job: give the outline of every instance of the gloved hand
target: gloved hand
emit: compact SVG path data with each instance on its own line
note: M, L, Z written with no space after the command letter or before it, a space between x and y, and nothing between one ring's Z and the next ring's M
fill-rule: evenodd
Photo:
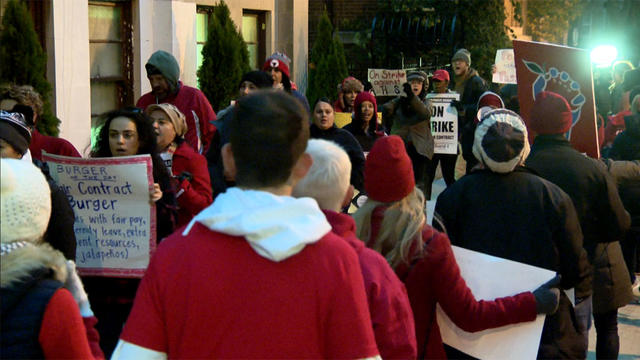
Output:
M71 260L67 260L66 264L68 273L66 283L65 281L64 287L71 292L71 293L79 307L81 315L84 317L89 317L94 315L90 307L88 296L79 277L77 273L76 268L75 262Z
M451 103L451 107L452 106L456 109L459 114L463 111L463 106L461 102L457 100L452 100Z
M403 86L403 94L402 92L401 96L408 98L406 99L411 99L411 98L416 95L413 92L409 83L404 83Z
M553 278L547 282L543 284L535 290L533 292L536 302L536 308L537 314L545 314L550 315L556 312L559 303L560 291L557 287L560 285L561 280L561 276L558 275Z

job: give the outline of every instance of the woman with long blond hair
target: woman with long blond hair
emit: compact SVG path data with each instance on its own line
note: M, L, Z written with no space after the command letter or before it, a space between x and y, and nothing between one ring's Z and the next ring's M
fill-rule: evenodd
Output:
M558 305L559 291L551 288L560 280L554 279L532 292L526 292L492 301L476 300L463 279L453 254L448 237L426 224L423 194L415 185L411 161L400 137L392 135L376 141L365 163L365 188L369 198L354 215L357 227L357 236L369 246L382 254L406 286L415 321L418 353L418 358L447 358L435 317L436 303L440 304L451 320L463 330L473 332L515 323L535 320L537 314L549 314L554 312Z

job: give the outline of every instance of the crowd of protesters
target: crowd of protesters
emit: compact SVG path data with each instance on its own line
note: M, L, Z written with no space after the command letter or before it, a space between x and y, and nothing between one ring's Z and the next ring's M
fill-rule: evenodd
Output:
M101 158L147 154L151 157L153 185L148 201L155 205L158 246L142 279L78 275L75 266L74 213L65 195L42 162L42 152L80 158L81 154L66 140L41 134L34 128L44 104L32 87L11 83L0 88L0 144L2 187L1 358L72 358L155 359L178 358L453 358L469 356L444 345L436 317L437 303L459 328L472 332L535 320L538 314L546 315L537 358L586 358L591 315L597 332L596 358L616 359L619 351L617 311L638 296L638 243L640 239L640 71L627 61L615 63L609 76L600 72L595 91L602 159L592 159L574 150L565 136L573 121L567 100L552 91L537 94L527 127L520 114L515 84L493 89L471 66L471 52L459 48L451 58L450 70L410 69L398 97L384 102L352 75L337 84L338 92L317 99L312 108L290 77L290 58L278 51L267 58L262 68L242 75L236 100L226 108L213 110L203 92L180 82L178 61L168 52L156 51L144 65L151 88L133 107L112 110L101 117L101 127L88 157ZM467 285L454 256L452 245L554 271L558 276L530 291L478 301ZM432 133L432 105L427 94L458 93L460 98L450 104L458 114L459 154L437 154ZM439 166L447 187L436 199L433 226L427 223L426 205ZM350 122L339 128L335 113L351 113ZM465 171L456 175L456 162L466 162ZM576 289L573 300L563 290Z

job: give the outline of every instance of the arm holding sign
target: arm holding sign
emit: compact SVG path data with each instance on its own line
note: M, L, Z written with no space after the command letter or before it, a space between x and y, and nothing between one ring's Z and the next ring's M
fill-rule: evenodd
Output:
M444 353L438 325L435 317L436 303L440 304L445 312L457 326L466 331L474 332L520 322L533 321L537 313L536 298L532 292L526 292L489 301L476 299L462 277L447 236L426 225L423 231L423 238L428 239L425 245L424 257L416 263L404 281L406 286L415 320L417 343L419 351L418 358L444 358ZM546 306L547 310L555 306Z

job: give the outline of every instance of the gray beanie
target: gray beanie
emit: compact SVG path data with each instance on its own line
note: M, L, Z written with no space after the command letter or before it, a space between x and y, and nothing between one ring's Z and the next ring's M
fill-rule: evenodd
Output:
M465 62L470 66L471 64L471 56L470 52L466 49L462 48L457 51L452 58L451 62L455 62L457 60L461 60Z

